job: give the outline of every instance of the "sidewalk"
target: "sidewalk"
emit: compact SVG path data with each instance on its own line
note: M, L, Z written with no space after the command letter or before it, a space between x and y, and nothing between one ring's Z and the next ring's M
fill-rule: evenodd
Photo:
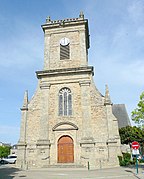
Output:
M136 166L128 167L123 167L126 172L130 172L134 174L132 175L136 176L134 177L140 179L144 179L144 164L140 164L142 165L139 165L138 170L138 174L137 171Z
M141 166L140 165L138 174L136 174L136 170L133 166L133 168L129 167L121 167L105 169L92 170L88 170L85 168L49 168L37 169L25 170L21 170L17 169L14 165L2 165L4 166L0 166L0 179L17 179L21 178L30 179L144 179L144 166Z

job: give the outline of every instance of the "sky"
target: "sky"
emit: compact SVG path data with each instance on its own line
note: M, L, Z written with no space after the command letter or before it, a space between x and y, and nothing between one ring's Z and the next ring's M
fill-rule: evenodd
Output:
M105 93L105 85L108 84L109 89L112 102L115 104L125 104L126 106L129 117L131 118L131 111L136 108L138 103L140 94L144 91L144 0L70 0L72 1L65 0L1 0L0 3L0 142L15 144L18 142L19 138L21 117L21 113L20 109L23 103L23 98L25 90L28 90L30 100L34 93L37 87L37 80L35 72L43 69L44 57L44 35L40 25L45 23L47 17L50 16L52 20L61 20L67 18L75 18L79 16L80 11L83 11L85 16L89 23L90 43L89 55L88 56L89 65L94 67L95 72L94 77L95 84L99 91L104 95Z

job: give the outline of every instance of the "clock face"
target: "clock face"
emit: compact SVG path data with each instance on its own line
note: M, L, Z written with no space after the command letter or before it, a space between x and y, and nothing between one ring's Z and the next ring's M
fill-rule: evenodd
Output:
M61 45L64 46L68 45L70 42L71 41L67 38L65 37L61 39L60 42Z

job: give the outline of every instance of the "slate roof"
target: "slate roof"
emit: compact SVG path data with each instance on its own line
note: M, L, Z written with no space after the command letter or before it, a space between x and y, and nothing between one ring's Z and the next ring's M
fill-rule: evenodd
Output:
M125 104L113 104L112 109L112 111L115 117L117 118L118 122L118 127L120 128L128 126L131 126L130 120L126 109Z

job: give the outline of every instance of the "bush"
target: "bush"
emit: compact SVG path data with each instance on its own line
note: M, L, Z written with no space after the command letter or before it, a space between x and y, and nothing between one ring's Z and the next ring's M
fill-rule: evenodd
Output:
M129 164L129 162L125 160L121 160L123 161L120 161L120 166L128 166Z
M131 161L131 154L127 153L123 153L123 156L118 156L120 166L127 166L133 163L133 161Z
M126 160L130 161L131 159L131 154L129 153L123 153L123 159Z

